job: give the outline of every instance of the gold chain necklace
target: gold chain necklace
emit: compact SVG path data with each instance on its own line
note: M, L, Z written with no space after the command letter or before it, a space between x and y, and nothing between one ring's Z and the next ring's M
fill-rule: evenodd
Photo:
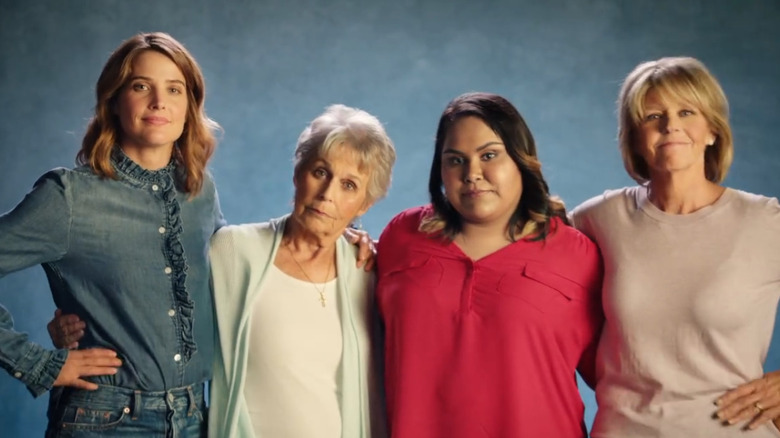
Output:
M331 263L329 264L327 274L326 272L325 280L323 283L322 289L318 288L317 285L306 272L303 267L298 261L295 257L292 251L288 245L283 245L287 250L295 263L299 268L306 278L312 285L319 294L320 301L323 308L326 306L326 301L325 290L327 286L327 278L329 277L331 269L333 265L333 261L331 258Z

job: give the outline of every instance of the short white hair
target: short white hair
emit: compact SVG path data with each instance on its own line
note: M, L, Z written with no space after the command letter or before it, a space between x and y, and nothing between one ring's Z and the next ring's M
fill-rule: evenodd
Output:
M356 152L360 162L360 168L367 171L369 175L367 193L368 201L373 203L385 197L391 184L392 168L396 158L394 146L378 119L365 111L340 104L335 104L327 107L323 113L312 121L304 130L299 137L294 156L294 173L297 178L305 166L319 158L326 156L334 146L347 146Z

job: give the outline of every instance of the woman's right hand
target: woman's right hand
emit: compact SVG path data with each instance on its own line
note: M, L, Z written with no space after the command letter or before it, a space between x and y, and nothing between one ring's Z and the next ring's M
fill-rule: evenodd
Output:
M56 348L75 349L78 347L78 340L84 336L84 330L86 325L76 314L69 314L63 315L61 309L56 309L54 317L47 325L47 329L52 340L53 344Z
M66 386L78 388L86 390L94 390L98 389L98 385L92 382L86 381L81 377L105 375L114 375L122 364L115 351L101 348L93 348L95 349L77 350L69 350L65 363L61 369L59 374L53 386Z

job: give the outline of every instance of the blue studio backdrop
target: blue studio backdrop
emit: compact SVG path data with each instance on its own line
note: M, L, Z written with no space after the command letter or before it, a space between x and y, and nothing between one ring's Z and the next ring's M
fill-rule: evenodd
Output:
M388 220L402 209L427 202L426 189L436 124L443 108L452 97L467 91L489 91L505 95L520 109L534 133L548 184L571 207L605 190L633 184L624 172L617 148L614 103L621 80L638 62L670 55L689 55L701 59L719 79L730 99L735 140L735 160L726 183L735 188L780 197L780 152L776 132L780 103L780 0L485 0L397 0L393 1L315 0L169 0L165 1L75 0L0 0L0 213L13 208L41 173L56 166L72 166L94 103L94 85L107 56L122 40L140 31L166 31L184 43L198 60L207 79L207 112L225 128L220 145L210 166L219 188L223 210L230 223L259 221L288 212L292 195L292 151L301 129L330 103L342 103L367 110L384 122L399 151L391 192L361 220L372 236L378 236ZM12 312L17 330L29 333L30 339L50 347L45 325L55 310L42 269L36 267L0 278L0 302ZM43 436L47 396L34 399L19 381L0 371L0 437ZM766 369L780 369L780 335L775 336ZM596 409L593 393L582 384L589 425Z

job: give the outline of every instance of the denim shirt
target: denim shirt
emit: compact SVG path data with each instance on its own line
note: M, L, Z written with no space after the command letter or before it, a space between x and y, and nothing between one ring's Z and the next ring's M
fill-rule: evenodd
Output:
M146 171L117 150L112 159L118 179L101 178L86 166L70 170L60 168L48 172L37 181L33 189L14 209L0 217L0 276L39 264L44 267L55 303L63 312L76 314L86 322L85 336L79 341L79 349L101 347L115 350L123 363L116 375L91 377L92 382L146 391L159 391L210 380L214 341L213 303L209 286L208 240L224 223L213 181L206 175L201 192L193 197L179 190L174 182L177 170L173 163L157 171ZM11 314L0 304L0 366L25 384L33 395L38 396L51 388L67 356L66 350L50 350L28 341L27 335L14 331Z

